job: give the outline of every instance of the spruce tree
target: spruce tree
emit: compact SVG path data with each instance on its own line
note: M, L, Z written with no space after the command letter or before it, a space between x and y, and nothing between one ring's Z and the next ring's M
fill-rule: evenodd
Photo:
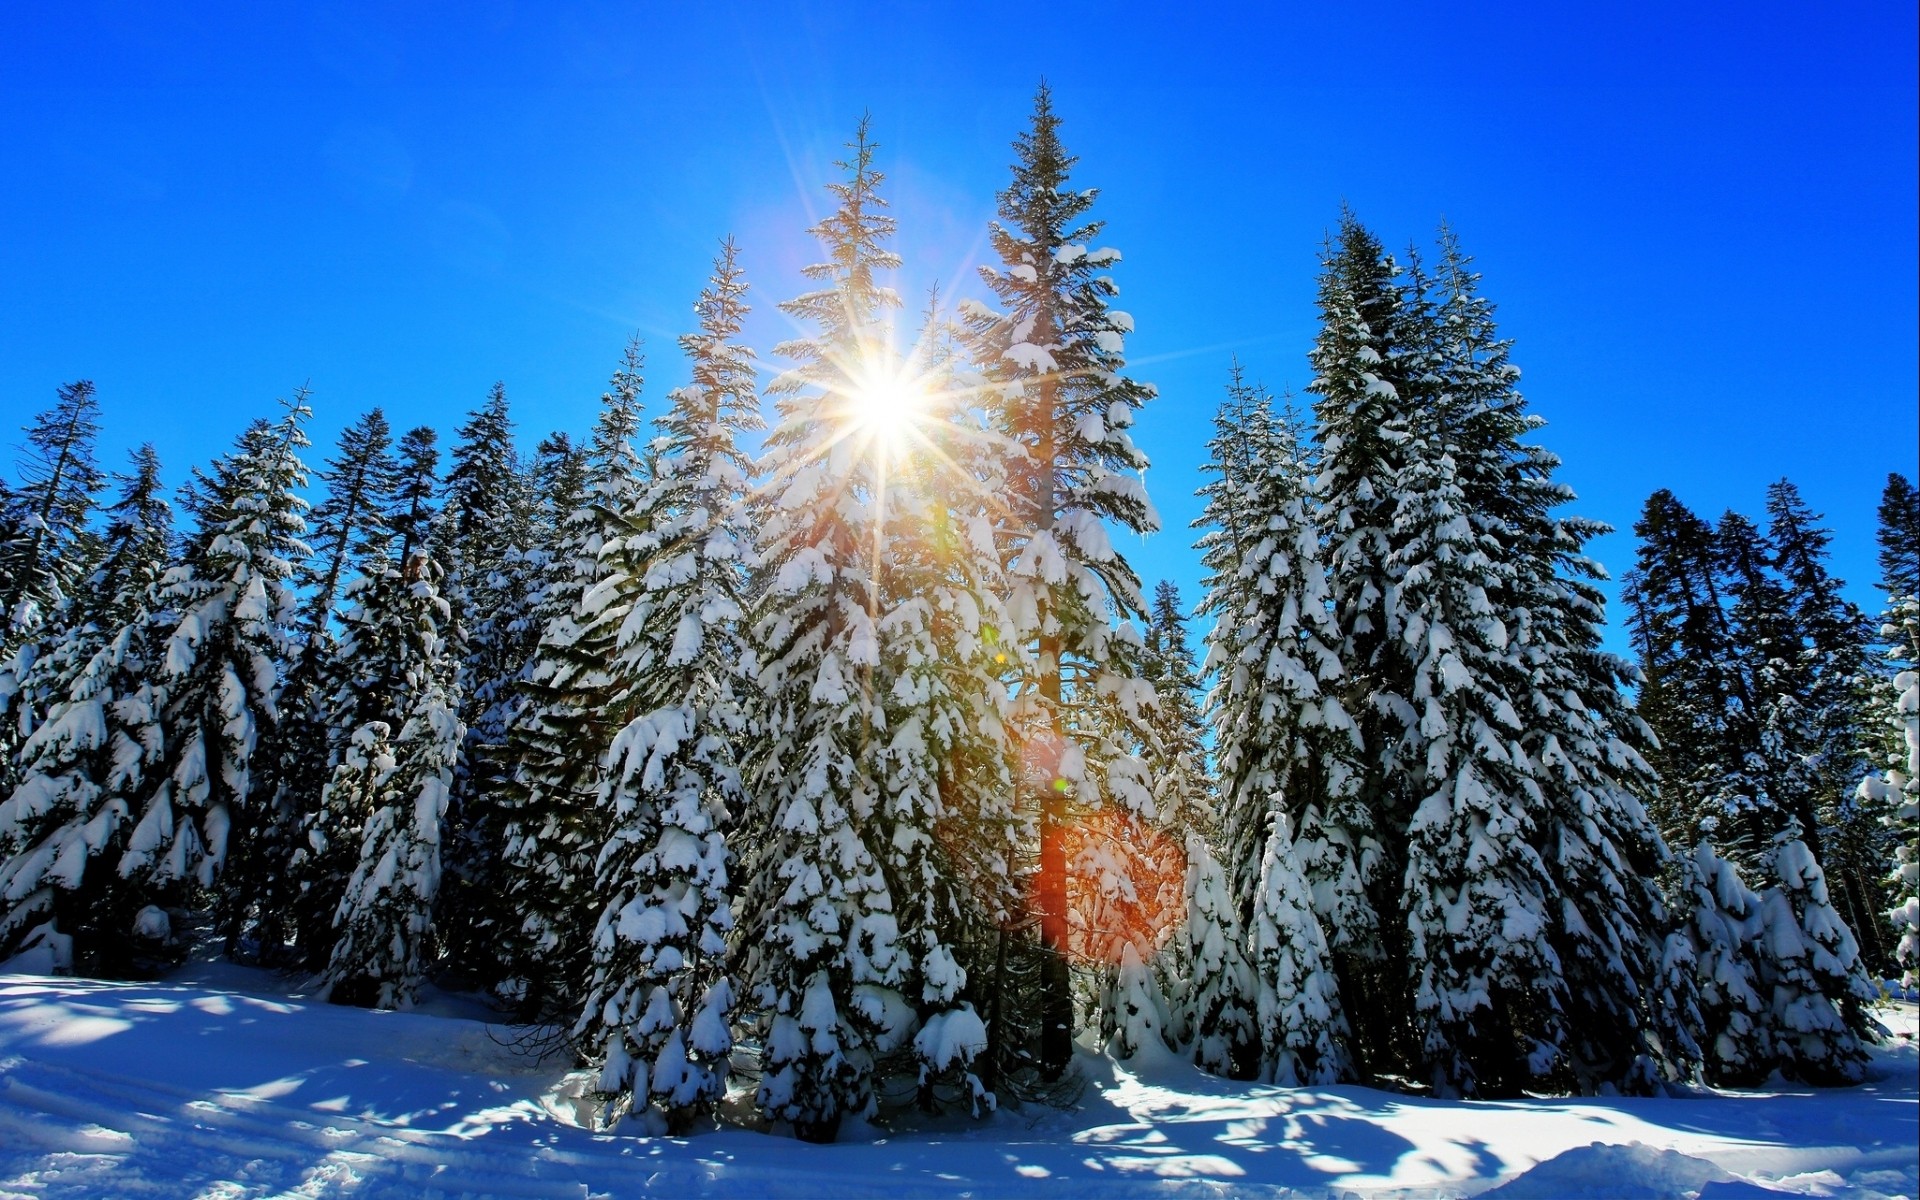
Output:
M1188 835L1185 883L1187 891L1188 986L1184 1001L1195 1063L1211 1073L1238 1079L1253 1079L1259 1069L1260 1045L1255 1019L1258 994L1237 909L1228 888L1226 877L1207 840L1197 832Z
M110 508L101 561L77 596L83 610L27 674L14 703L31 704L45 719L23 745L19 783L0 804L0 959L33 942L62 948L53 963L84 973L122 974L132 967L134 913L143 905L140 895L120 882L116 871L130 825L127 807L106 800L110 790L131 790L158 758L157 700L147 680L153 668L147 604L166 565L171 512L161 492L158 457L149 445L133 452L133 472L122 477L122 498Z
M1841 593L1845 584L1827 571L1831 536L1791 482L1784 478L1768 486L1766 508L1773 569L1781 583L1798 646L1786 674L1808 736L1796 750L1800 757L1798 774L1809 794L1822 867L1836 904L1860 942L1863 960L1877 968L1885 961L1880 911L1884 904L1881 876L1889 847L1880 814L1858 803L1857 788L1873 759L1868 711L1872 698L1870 655L1871 628L1865 615Z
M530 612L542 583L540 564L529 556L534 508L532 489L514 445L514 429L504 385L496 382L485 401L459 429L444 482L441 508L433 525L431 556L445 567L444 595L452 613L446 647L459 665L457 684L466 739L456 772L445 851L446 885L442 890L442 930L452 962L489 986L501 970L492 943L513 918L502 906L499 866L503 822L498 807L506 737L522 697L517 686L539 636Z
M83 573L85 531L97 494L106 481L94 462L94 445L98 435L99 406L92 381L82 380L59 386L55 406L37 415L25 429L28 438L17 466L22 484L8 496L13 537L0 545L0 660L12 655L54 611Z
M1650 744L1625 695L1637 677L1630 664L1603 649L1605 571L1583 555L1586 541L1609 530L1605 524L1553 511L1574 496L1552 477L1560 460L1546 448L1520 440L1545 423L1526 411L1506 341L1499 337L1475 272L1451 231L1443 229L1430 365L1444 383L1432 417L1445 457L1453 459L1469 523L1510 569L1483 580L1496 644L1503 636L1515 666L1509 697L1520 719L1517 739L1539 791L1523 788L1539 814L1536 847L1560 904L1548 905L1548 938L1572 1011L1602 1018L1568 1022L1550 1067L1543 1049L1528 1070L1561 1086L1650 1090L1688 1075L1693 1054L1686 1016L1693 1008L1683 980L1665 969L1662 955L1670 920L1658 880L1670 856L1640 799L1654 788L1652 772L1637 748Z
M1301 866L1293 853L1291 823L1284 813L1278 815L1266 846L1254 906L1251 967L1255 980L1255 1017L1262 1078L1291 1087L1342 1083L1351 1073L1345 1041L1349 1035L1329 957L1327 944L1307 889Z
M464 731L458 716L458 695L440 631L451 614L437 587L438 565L420 553L400 571L387 570L361 597L354 647L361 652L384 652L386 667L402 685L383 698L402 715L401 731L388 742L385 722L363 723L353 745L367 761L365 789L371 809L360 837L359 855L335 914L336 939L321 985L333 1002L386 1008L409 1007L433 962L436 948L434 913L441 873L441 837Z
M560 529L536 617L544 631L520 689L521 699L507 744L507 772L497 806L501 823L501 877L507 921L495 945L504 966L500 992L527 1017L569 1021L578 1014L588 970L588 940L601 903L595 882L595 860L605 842L609 822L598 801L605 783L604 756L634 704L632 675L619 664L619 640L634 597L617 581L626 560L616 544L623 535L645 529L643 467L634 445L641 435L642 361L637 340L629 344L581 462L581 490Z
M1890 473L1879 509L1878 543L1881 589L1888 599L1880 630L1884 655L1893 677L1880 686L1880 711L1885 715L1883 741L1878 752L1884 768L1861 781L1859 801L1885 825L1891 845L1891 870L1884 880L1890 895L1894 959L1902 971L1903 986L1912 990L1920 976L1920 852L1916 852L1916 829L1920 829L1920 490L1902 474Z
M308 482L299 454L309 413L302 390L278 422L255 424L217 473L202 512L202 525L185 562L170 569L156 590L155 608L164 614L162 625L165 769L138 805L140 815L120 871L166 890L193 883L209 887L231 859L254 856L267 814L257 779L266 763L256 751L271 746L280 726L278 670L286 659L298 602L292 584L294 564L309 553L303 541L305 502L293 491ZM222 889L220 930L232 945L240 936L252 904L245 892Z
M747 867L741 921L747 983L767 1022L757 1103L768 1119L788 1122L802 1140L831 1141L844 1115L872 1110L874 1061L884 1032L888 997L903 981L905 966L887 882L863 835L883 799L879 750L887 716L874 677L880 661L874 504L877 459L852 432L855 406L886 359L885 312L899 301L875 276L899 263L883 245L894 228L875 189L880 181L864 119L842 167L847 177L830 185L837 209L813 228L829 258L805 271L822 286L781 306L815 332L777 348L796 364L770 384L780 418L767 439L763 548L755 568L769 583L752 626L761 664L760 752L749 784L753 800L745 842L756 850Z
M1073 805L1127 804L1104 785L1112 751L1089 712L1102 690L1111 695L1137 678L1138 620L1146 608L1137 576L1111 542L1110 525L1141 534L1159 527L1140 475L1148 464L1128 433L1137 409L1155 393L1127 375L1123 344L1133 319L1111 305L1117 290L1108 272L1119 252L1093 244L1104 224L1087 216L1098 192L1067 186L1076 159L1061 144L1049 89L1040 86L1028 130L1016 140L1012 181L999 195L999 218L989 229L999 266L981 268L999 309L967 305L968 348L980 377L983 401L1001 431L1024 451L1012 464L999 542L1009 581L1010 636L1030 677L1016 727L1029 768L1021 784L1038 816L1039 862L1033 898L1044 951L1040 1059L1047 1076L1060 1076L1070 1060L1073 1018L1067 947L1068 833Z
M730 1018L741 992L728 966L727 939L733 928L730 834L745 798L741 769L748 747L742 662L746 659L744 573L754 543L744 504L753 469L739 441L760 427L753 353L739 342L747 289L729 239L695 308L700 329L679 339L691 363L692 382L672 393L670 408L657 422L655 469L643 500L613 529L606 558L609 569L588 605L598 621L621 621L613 673L629 685L622 714L630 717L611 739L600 805L610 831L599 853L596 892L604 898L592 944L592 980L577 1032L603 1064L599 1087L627 1111L654 1114L670 1130L681 1133L723 1095L732 1043Z

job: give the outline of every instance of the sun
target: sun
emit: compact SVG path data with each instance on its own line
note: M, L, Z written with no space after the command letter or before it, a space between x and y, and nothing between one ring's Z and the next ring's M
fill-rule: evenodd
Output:
M929 398L924 381L887 364L867 364L855 374L854 385L848 394L848 418L858 430L887 450L897 450L905 444L908 435L924 416Z

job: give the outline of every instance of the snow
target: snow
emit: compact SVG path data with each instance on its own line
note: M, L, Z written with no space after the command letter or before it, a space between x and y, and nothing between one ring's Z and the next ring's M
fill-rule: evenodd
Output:
M1876 1052L1869 1083L1840 1091L1781 1087L1668 1099L1532 1099L1494 1103L1443 1102L1349 1086L1297 1089L1224 1081L1162 1054L1120 1065L1083 1047L1075 1065L1084 1085L1068 1109L1008 1106L980 1120L848 1124L840 1144L816 1147L736 1127L706 1127L683 1139L593 1129L589 1074L570 1070L563 1051L541 1054L519 1028L483 1023L475 1007L430 992L417 1012L365 1012L287 995L269 973L214 963L193 982L121 983L0 974L0 1196L616 1196L858 1197L1036 1195L1055 1197L1583 1197L1920 1196L1920 1091L1911 1002L1878 1012L1900 1037Z

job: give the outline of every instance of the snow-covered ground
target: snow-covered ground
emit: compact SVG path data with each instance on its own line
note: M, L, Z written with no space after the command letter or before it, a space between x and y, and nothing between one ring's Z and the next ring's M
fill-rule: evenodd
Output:
M1203 1074L1171 1056L1119 1065L1088 1052L1078 1064L1088 1083L1073 1110L1004 1111L982 1123L951 1121L916 1131L863 1130L824 1148L730 1127L680 1139L595 1133L571 1098L583 1080L454 999L430 998L423 1012L391 1013L332 1007L277 993L272 975L206 964L163 983L120 983L0 974L0 1197L485 1196L917 1196L1174 1197L1289 1196L1709 1197L1713 1200L1776 1194L1920 1197L1920 1070L1911 1002L1881 1013L1901 1037L1876 1054L1874 1081L1842 1092L1786 1088L1679 1099L1440 1103L1351 1086L1300 1090L1232 1083Z

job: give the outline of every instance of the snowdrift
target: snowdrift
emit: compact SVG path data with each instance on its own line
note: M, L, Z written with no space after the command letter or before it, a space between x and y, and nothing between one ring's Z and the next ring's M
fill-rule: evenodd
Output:
M726 1127L676 1139L597 1131L578 1096L585 1078L527 1048L522 1031L487 1023L447 1000L408 1014L340 1008L275 993L273 976L224 967L190 983L121 983L0 974L0 1197L494 1196L951 1197L1035 1194L1050 1197L1583 1197L1920 1196L1920 1060L1913 1049L1914 1005L1881 1013L1902 1036L1877 1053L1870 1083L1842 1091L1783 1089L1662 1099L1437 1102L1354 1087L1291 1089L1226 1082L1166 1055L1119 1063L1085 1051L1077 1064L1087 1083L1074 1110L1003 1111L980 1123L945 1120L918 1130L859 1129L830 1147Z

